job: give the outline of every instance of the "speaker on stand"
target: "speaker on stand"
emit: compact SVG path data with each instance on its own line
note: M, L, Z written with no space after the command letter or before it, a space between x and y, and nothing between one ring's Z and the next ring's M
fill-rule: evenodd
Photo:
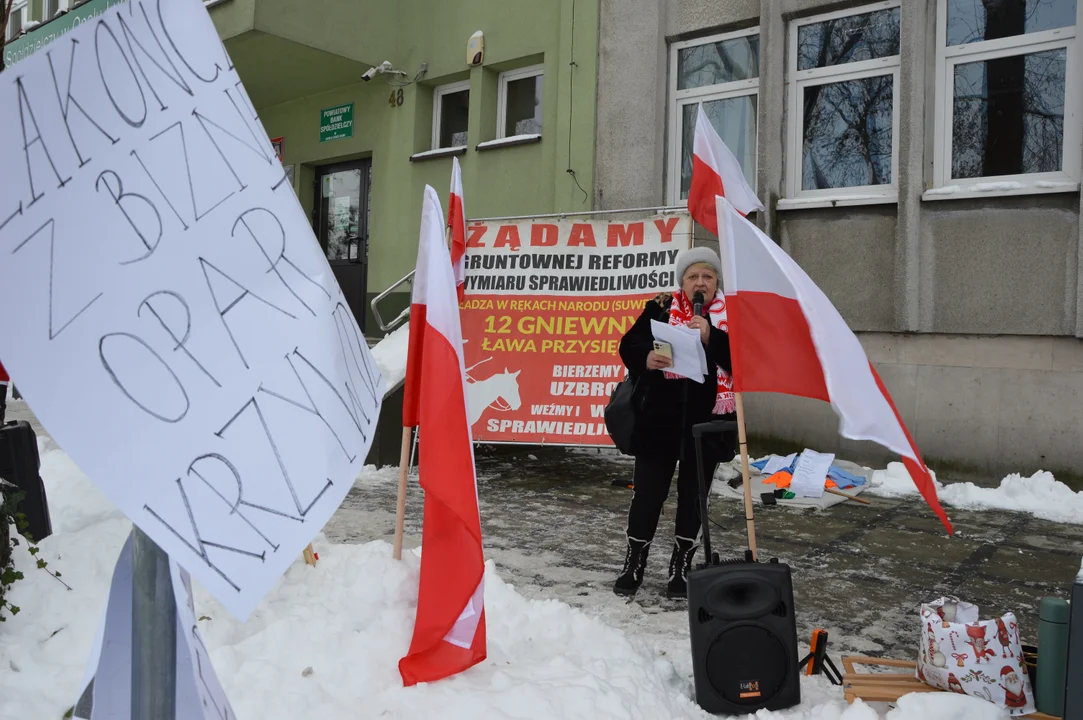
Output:
M737 422L716 421L692 426L699 470L700 509L705 563L689 573L687 580L689 621L696 701L707 712L719 714L750 714L762 709L775 711L800 704L799 664L791 573L790 567L773 559L768 564L756 561L750 485L745 477L745 505L750 545L743 559L722 561L711 551L707 510L707 484L703 474L702 436L707 433L719 433L735 429Z

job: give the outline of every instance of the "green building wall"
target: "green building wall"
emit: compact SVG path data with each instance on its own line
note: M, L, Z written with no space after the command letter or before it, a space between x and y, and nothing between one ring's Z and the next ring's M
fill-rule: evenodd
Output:
M451 157L410 159L414 155L431 149L434 87L470 80L469 147L460 160L468 218L592 210L599 9L597 0L552 0L538 3L519 0L402 0L392 3L317 0L300 4L286 0L227 0L210 11L270 137L284 137L283 163L296 166L295 189L304 208L312 216L317 166L355 159L372 158L372 186L369 241L368 301L411 271L415 264L423 187L433 185L446 206L452 163ZM532 144L476 150L477 143L496 139L498 76L502 71L544 64L542 140ZM366 83L359 78L362 72L386 59L413 77L426 62L427 76L403 90L401 105L391 106L388 98L394 90L381 75ZM320 143L320 110L354 102L353 137ZM482 67L467 67L467 41L477 29L485 34L485 58ZM380 306L385 321L407 305L409 285ZM381 334L369 311L365 334Z
M295 191L311 218L318 166L371 157L372 179L366 308L372 299L412 270L415 263L423 188L427 183L436 189L446 207L452 163L451 157L411 158L430 149L435 87L470 80L469 149L460 157L467 214L470 218L592 211L593 201L600 0L213 0L207 7L270 137L284 137L283 163L295 167ZM542 138L536 143L477 150L477 144L496 139L498 79L501 72L540 64L544 66ZM78 22L85 22L122 0L92 0L15 41L4 52L13 61L23 60ZM418 82L403 89L401 105L387 102L394 89L380 76L363 83L361 73L386 60L413 77L424 62L428 73ZM320 143L319 133L321 109L354 103L353 137ZM477 29L485 34L484 64L470 68L467 63L467 42ZM408 284L380 307L385 319L393 318L408 302ZM364 322L367 335L381 335L370 309ZM31 19L42 19L42 0L31 0Z

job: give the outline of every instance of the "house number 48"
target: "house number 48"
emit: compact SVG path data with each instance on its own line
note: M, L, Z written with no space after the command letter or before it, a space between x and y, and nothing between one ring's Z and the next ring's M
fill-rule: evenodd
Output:
M402 105L404 101L403 91L401 88L396 91L392 91L390 95L388 100L389 106L393 107L397 107Z

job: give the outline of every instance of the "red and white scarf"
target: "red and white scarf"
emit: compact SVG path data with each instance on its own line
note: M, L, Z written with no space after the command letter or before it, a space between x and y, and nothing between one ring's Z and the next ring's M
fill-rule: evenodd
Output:
M718 364L717 369L717 391L716 402L712 413L716 415L732 414L737 410L731 375ZM669 326L687 326L693 315L693 305L680 289L674 293L669 315ZM706 306L710 324L728 334L727 311L723 293L719 290L711 301ZM666 379L677 379L680 377L665 371Z

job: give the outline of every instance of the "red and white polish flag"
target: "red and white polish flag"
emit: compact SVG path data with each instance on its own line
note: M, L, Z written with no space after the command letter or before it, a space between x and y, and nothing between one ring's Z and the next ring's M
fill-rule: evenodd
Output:
M419 470L421 487L425 490L419 594L415 625L409 653L398 663L405 686L438 680L462 671L486 659L486 636L483 604L484 586L484 561L472 440L466 407L465 376L460 320L453 272L445 241L443 213L436 192L426 185L416 270L413 284L408 357L404 392L403 427L419 427Z
M873 441L901 456L903 463L923 497L951 534L952 527L938 499L934 481L879 375L869 361L860 342L828 298L791 257L747 219L723 196L716 201L723 280L727 306L735 391L781 393L828 401L840 420L839 434L849 439Z
M739 162L719 136L705 114L701 103L698 107L694 138L692 179L688 199L688 207L693 219L718 236L715 200L716 196L724 196L742 216L756 210L763 211L764 207L746 180Z
M454 157L448 209L448 226L451 232L451 260L453 268L458 302L462 302L464 298L465 284L465 261L466 247L465 216L461 170L458 158Z

